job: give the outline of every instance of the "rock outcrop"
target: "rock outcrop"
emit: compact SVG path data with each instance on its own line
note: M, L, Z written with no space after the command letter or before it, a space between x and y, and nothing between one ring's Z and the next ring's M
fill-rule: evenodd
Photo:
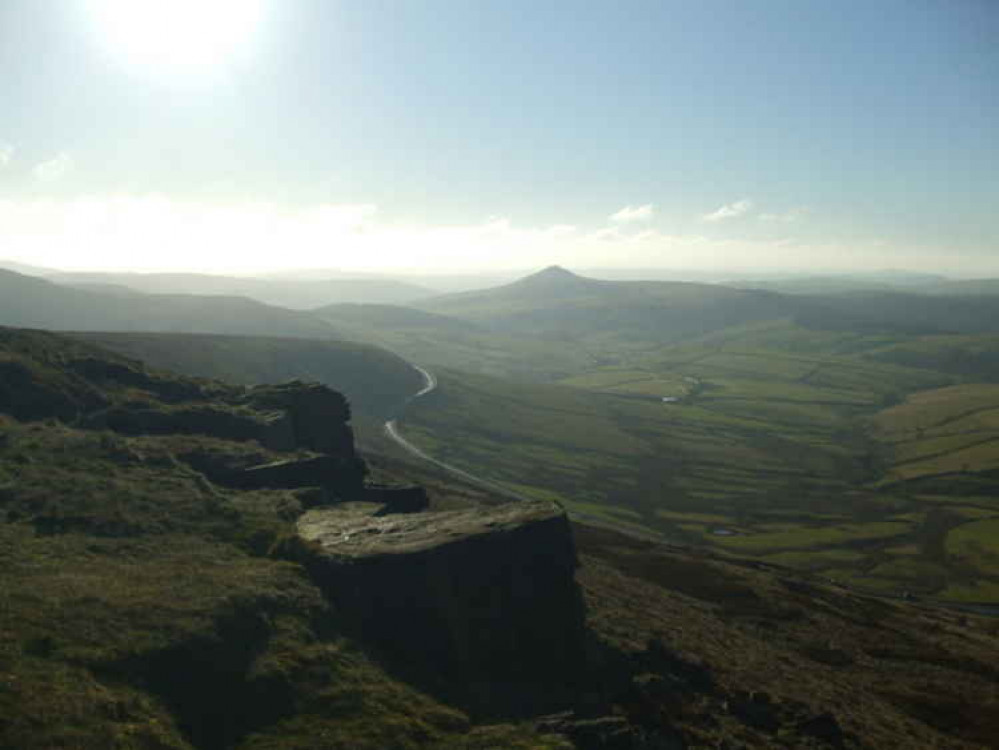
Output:
M125 361L121 362L95 356L82 356L67 362L66 369L91 382L138 389L154 394L159 399L168 403L202 400L207 397L199 384L193 381L164 376L156 376L148 372L138 363Z
M364 482L366 467L363 461L355 456L347 457L320 455L314 457L275 462L251 467L220 479L222 483L243 489L269 489L318 487L330 491L333 497L342 501L360 500L365 493Z
M350 508L310 510L298 522L299 533L313 551L308 567L350 629L389 657L415 671L434 674L488 705L501 691L505 698L520 688L534 690L554 675L565 680L584 663L584 604L574 574L577 562L571 529L564 511L551 502L523 502L488 508L378 516Z
M248 391L247 402L257 410L279 412L280 416L269 424L261 442L276 450L304 449L345 458L354 456L354 436L349 423L351 416L349 404L343 394L319 383L305 383L297 380L278 385L259 386Z
M382 504L382 509L375 515L388 515L402 513L413 513L427 510L430 504L428 495L425 488L417 485L401 486L393 486L377 484L369 484L364 487L363 499L367 502L373 502Z
M205 435L229 440L244 441L258 439L263 429L263 422L254 415L240 413L226 407L202 403L166 408L159 404L144 406L133 404L118 405L92 415L81 421L82 426L89 428L108 429L127 435L161 435L176 434Z
M246 465L245 456L225 457L200 455L194 450L184 459L213 482L242 489L319 487L335 500L362 500L367 467L355 450L349 406L343 394L318 383L291 382L248 389L236 388L221 391L213 401L206 400L195 382L181 381L173 389L162 387L157 379L138 369L112 362L103 367L98 359L82 359L75 369L102 383L123 383L135 388L135 396L88 413L78 421L81 426L93 429L109 429L125 435L198 435L240 442L254 441L273 452L298 454L286 460ZM202 397L189 402L163 403L155 397L164 390L174 401L189 392ZM0 366L0 396L5 383L14 377L2 377L5 371ZM407 500L395 495L384 502ZM73 413L74 402L62 409Z

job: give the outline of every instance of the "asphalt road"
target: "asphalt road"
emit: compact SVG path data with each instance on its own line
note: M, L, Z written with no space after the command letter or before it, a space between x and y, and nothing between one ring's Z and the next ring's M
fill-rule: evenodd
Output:
M450 464L432 457L405 438L399 431L398 419L410 403L434 392L438 386L436 377L429 371L417 365L410 363L412 367L420 373L424 379L424 385L418 392L406 399L396 416L384 423L384 431L386 436L407 452L416 457L468 482L487 489L492 492L516 501L523 501L529 499L489 480L474 475Z
M531 499L490 480L479 477L455 466L432 457L406 439L399 431L398 420L409 404L434 392L438 386L436 377L426 369L410 363L424 378L424 386L415 394L407 398L395 417L385 422L384 433L401 448L412 455L472 484L479 486L497 495L516 501L526 501ZM620 525L591 514L567 511L573 521L596 527L608 529L644 541L654 542L677 548L687 547L651 530L645 531L628 526ZM919 598L920 603L950 608L986 616L999 616L999 605L987 604L959 604ZM868 596L896 600L906 600L904 596L863 591L834 581L827 581L842 588ZM760 567L770 567L780 571L779 566L756 563ZM787 569L780 572L792 572Z
M533 499L515 492L493 481L480 477L448 463L432 457L408 440L401 434L398 421L409 404L434 392L438 386L437 379L431 372L420 366L410 363L424 378L424 386L415 394L407 399L395 416L384 423L384 431L387 437L412 456L429 463L453 475L502 497L515 501L528 501ZM614 523L598 516L567 510L571 520L616 531L641 540L662 543L672 543L666 537L651 530L645 531L631 527Z

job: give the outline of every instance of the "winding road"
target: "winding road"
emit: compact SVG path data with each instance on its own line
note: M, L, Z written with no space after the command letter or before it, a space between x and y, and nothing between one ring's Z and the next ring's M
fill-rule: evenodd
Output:
M418 392L407 398L394 417L385 422L384 429L386 436L406 452L455 476L500 496L516 501L527 501L531 499L490 480L482 478L448 463L431 457L400 434L398 420L409 404L434 392L438 386L437 378L425 368L409 363L424 378L424 385ZM651 530L646 531L630 526L614 523L596 515L566 510L572 520L591 526L608 529L639 540L657 543L676 548L691 547L685 544L676 542ZM999 605L985 604L961 604L923 599L921 603L988 616L999 617ZM830 580L828 583L861 595L897 601L907 599L903 596L870 592ZM753 562L748 564L759 569L767 568L786 573L790 570L762 562Z
M409 404L434 392L438 386L437 378L430 371L412 363L408 363L424 378L424 385L418 392L407 398L394 417L384 422L384 432L387 437L412 456L431 464L455 476L498 495L514 501L531 501L529 497L511 490L496 482L480 477L446 462L434 458L408 440L400 433L398 421ZM675 544L662 535L650 530L646 531L610 521L596 515L566 510L571 519L588 525L609 529L638 539L660 543Z
M384 431L386 436L407 452L419 459L434 465L443 470L468 482L487 489L492 492L516 501L525 501L527 497L514 492L499 484L475 475L441 460L432 457L401 435L399 430L398 419L407 406L417 399L427 396L436 390L438 385L436 377L429 371L417 365L410 363L413 368L420 373L424 380L424 385L418 392L407 398L396 416L384 423Z

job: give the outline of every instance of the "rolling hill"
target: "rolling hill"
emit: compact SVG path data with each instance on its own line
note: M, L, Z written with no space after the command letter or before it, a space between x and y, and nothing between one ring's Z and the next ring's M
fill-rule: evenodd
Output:
M927 288L927 293L949 295L969 295L973 296L984 295L999 295L999 279L991 278L981 279L958 280L942 281Z
M949 599L983 601L999 599L999 577L985 558L999 549L995 526L999 445L994 436L994 386L975 385L994 377L995 336L927 336L811 328L788 321L765 321L724 329L676 344L618 348L619 361L583 369L553 385L521 383L458 371L439 371L439 392L413 405L402 424L403 433L432 456L529 496L559 499L576 511L660 531L670 538L751 555L776 563L820 571L831 577L887 592L915 591ZM980 554L970 555L958 540L973 530Z
M384 346L422 364L535 382L555 382L604 368L644 367L657 361L661 348L747 330L774 332L768 345L812 347L839 340L838 354L853 346L882 361L908 365L926 354L930 339L958 335L987 338L999 332L999 297L934 296L896 291L852 291L834 294L792 294L732 288L717 284L653 281L609 281L586 278L555 266L507 285L483 290L445 295L414 303L415 307L364 305L328 305L313 311L350 337ZM956 372L944 362L946 345L937 340L935 360L928 368ZM992 354L973 357L963 356L954 361L974 370ZM897 352L873 350L898 345ZM787 332L793 343L778 341Z
M928 295L888 290L851 290L839 293L787 294L770 291L685 282L645 281L604 281L580 276L555 265L507 285L491 289L437 297L414 303L419 309L468 320L499 331L539 335L592 337L610 333L622 338L667 343L692 338L732 326L761 321L793 319L810 328L849 331L906 333L910 334L999 332L999 296L979 295Z
M878 272L806 275L788 275L772 278L759 278L725 281L726 285L741 288L752 288L790 294L838 294L862 291L872 292L885 291L910 291L920 293L944 287L950 281L942 275L887 270Z
M499 331L542 335L615 333L628 338L644 338L657 341L670 341L701 334L743 321L784 317L795 311L787 298L766 292L684 282L606 281L582 277L556 265L507 285L480 291L441 296L415 303L422 310L469 320Z
M801 574L773 562L657 543L590 526L560 524L582 562L552 570L553 548L502 524L476 538L453 536L448 517L488 518L494 510L456 496L443 512L366 517L356 504L326 505L319 486L251 485L230 480L264 466L313 455L304 432L292 427L293 445L271 430L281 409L294 425L342 426L342 406L313 421L280 396L313 391L307 386L250 389L156 371L83 341L45 332L0 328L0 732L0 747L27 750L112 747L121 750L383 750L568 750L588 748L813 748L819 750L878 748L945 748L979 750L994 746L997 724L996 620L923 602L864 595L817 575ZM468 621L488 648L505 642L513 659L535 654L503 627L510 609L535 619L550 614L529 595L574 581L586 603L560 624L586 638L580 662L552 668L544 658L530 674L536 681L505 683L505 663L490 663L473 686L439 669L438 653L419 638L401 662L370 631L416 630L390 606L374 607L358 628L349 609L361 582L432 616L435 631ZM349 560L344 580L321 545L303 543L302 523L318 511L330 518L358 515L360 544L397 545L391 554ZM406 548L405 535L422 521L443 547L471 549L492 560L498 551L541 550L532 566L491 570ZM948 547L974 561L996 525L980 515L948 538ZM939 426L973 394L949 391L931 398ZM905 407L883 419L886 436L904 434L910 416ZM513 700L480 708L481 685ZM577 408L571 394L553 407ZM279 438L266 447L254 435ZM529 408L527 392L511 394Z
M153 366L188 375L226 380L230 382L250 385L296 379L321 382L344 393L358 412L370 416L388 416L423 385L423 377L399 356L374 346L345 341L315 340L254 336L234 336L203 334L147 333L79 333L74 336L96 343L109 350L146 362Z
M313 311L316 316L328 321L347 337L376 344L398 353L417 363L455 368L471 372L518 379L545 381L567 376L588 366L593 360L585 349L571 346L552 346L550 341L540 337L492 330L485 326L466 320L407 307L359 304L355 305L332 305Z
M149 294L181 294L243 296L268 304L292 309L303 310L334 303L367 303L404 304L435 294L432 290L415 284L391 279L351 278L292 279L229 276L189 273L153 273L59 272L45 275L51 280L67 286L88 288L94 285L114 285Z
M307 314L267 305L242 297L156 294L133 297L64 287L46 280L0 269L0 324L34 328L109 331L141 331L267 335L303 338L333 338L338 334L330 324Z
M802 304L796 316L797 321L810 328L831 330L915 334L975 334L999 332L999 296L951 296L882 291L878 292L854 292L842 294L815 295L801 298Z

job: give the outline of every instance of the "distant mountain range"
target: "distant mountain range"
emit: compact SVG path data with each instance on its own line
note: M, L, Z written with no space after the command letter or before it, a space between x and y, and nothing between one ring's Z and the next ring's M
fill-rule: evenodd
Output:
M790 313L787 298L773 293L698 283L650 281L605 281L580 276L558 266L553 266L513 283L487 290L441 296L414 303L421 310L468 320L503 332L544 334L559 333L592 333L612 331L669 340L702 333L743 321L781 317Z
M354 302L404 304L436 294L433 290L418 285L390 279L357 278L301 279L242 277L185 273L76 273L56 272L48 274L46 278L63 285L89 289L124 289L151 294L185 294L243 296L268 304L294 309L304 310L328 304Z
M556 265L514 282L494 289L440 296L413 303L424 311L451 316L510 333L558 334L592 334L604 331L662 341L674 341L734 325L789 317L811 327L841 330L878 330L935 333L965 332L975 333L999 331L999 296L967 293L968 289L988 290L989 282L950 282L934 295L888 289L853 288L821 293L797 294L713 284L659 281L607 281L582 277ZM960 295L943 295L945 288L966 292Z
M939 275L902 272L881 272L877 273L801 276L727 281L727 285L739 288L767 290L790 294L842 294L865 291L874 292L903 292L928 295L984 295L999 294L999 279L979 279L953 280Z
M328 323L310 315L264 304L244 297L167 294L133 296L65 287L46 280L0 269L0 325L63 330L146 331L284 336L298 338L332 338L337 336L336 330Z
M845 331L912 333L985 333L999 331L999 293L999 281L933 282L919 288L922 293L867 286L840 289L816 282L811 293L791 293L714 284L662 281L613 281L588 278L555 265L513 282L488 289L435 296L415 285L366 279L314 281L249 279L193 274L58 274L60 282L0 269L0 325L87 331L208 333L319 339L343 338L344 334L386 346L412 357L419 341L463 350L459 359L444 358L450 365L472 363L480 351L484 362L512 347L526 352L543 340L611 335L627 340L667 343L686 340L736 325L775 320L794 320L808 328ZM321 300L309 310L294 310L258 301L262 297L275 300L293 296L299 307ZM423 295L404 306L378 302L391 295ZM358 299L364 303L329 303L331 299Z

